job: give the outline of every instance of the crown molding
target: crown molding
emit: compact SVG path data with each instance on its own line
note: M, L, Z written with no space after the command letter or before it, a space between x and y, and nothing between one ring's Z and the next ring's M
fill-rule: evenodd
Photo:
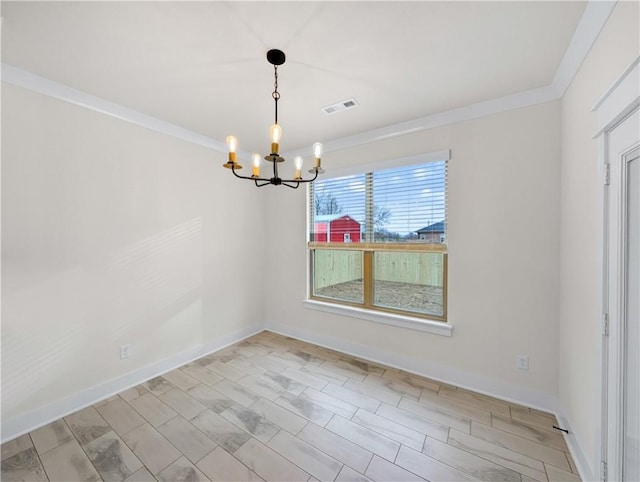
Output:
M627 70L615 81L611 87L595 105L591 111L596 113L597 121L595 139L624 119L632 112L640 106L640 57L637 57Z
M40 76L6 63L2 63L0 75L2 81L25 89L103 114L164 134L217 151L227 153L227 147L225 143L203 135L182 127L142 113L99 97Z
M404 122L383 127L358 134L327 141L323 144L325 152L337 151L434 128L559 99L567 89L596 40L616 4L616 0L590 0L587 5L570 43L550 85L489 100ZM9 64L1 63L1 77L2 81L128 122L220 152L227 153L226 143L203 135L182 127L142 113L107 100L37 75ZM283 153L288 157L308 154L308 149L301 149ZM242 151L238 154L244 158L250 158L250 153Z
M587 5L570 43L559 65L551 85L555 92L558 98L562 97L587 56L608 19L616 4L616 0L607 0L605 1L589 1Z
M323 152L331 152L355 147L365 144L375 142L452 124L466 121L490 115L515 109L539 104L558 99L551 85L469 105L459 108L372 130L351 136L347 136L323 143ZM285 157L308 154L308 148L285 153Z

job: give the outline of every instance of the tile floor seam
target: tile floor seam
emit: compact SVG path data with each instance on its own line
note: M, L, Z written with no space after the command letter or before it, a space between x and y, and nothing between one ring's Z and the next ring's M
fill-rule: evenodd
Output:
M253 438L249 440L254 440L255 442L260 444L279 455L285 459L290 463L295 466L299 469L304 472L311 477L313 477L313 475L309 473L301 467L291 460L285 456L283 456L267 445L267 444L263 443L257 439ZM248 440L247 443L249 442Z
M546 467L548 464L554 466L556 466L555 465L549 462L535 456L534 455L524 454L515 450L509 449L518 454L526 456L536 461L541 463L545 468L545 475L546 473ZM473 433L469 435L473 436ZM480 440L485 440L483 439L482 439ZM525 439L523 440L528 440L526 439ZM504 447L502 448L507 448L505 447Z
M313 447L313 448L329 458L333 459L341 465L340 469L336 475L337 478L337 476L344 465L346 465L345 463L337 459L329 454L325 452L321 449L312 445L312 444L304 440L300 439L299 438L300 441L309 445ZM295 464L295 462L288 458L284 455L280 454L281 455L285 458L291 462ZM303 468L298 466L301 470L305 470ZM313 477L314 477L313 474L309 474ZM297 439L299 437L293 436Z
M45 467L43 463L39 453L37 451L33 442L33 438L32 438L30 433L28 433L29 439L31 442L33 450L36 455L38 461L44 473L47 477L48 481L52 479L49 477ZM1 476L0 479L1 481Z
M124 439L124 435L120 437L123 442L135 456L139 459L142 464L154 477L172 464L184 455L180 450L176 447L159 432L157 433L177 451L180 455L175 459L170 462L164 467L156 473L149 467L147 465L140 457L136 452L132 446L127 443ZM127 433L130 433L144 425L142 425L135 428ZM153 427L149 422L149 426L153 429L157 431L155 427Z
M204 455L196 462L192 462L195 466L197 462L199 462L205 457L219 445L213 440L196 427L193 428L201 433L215 444L215 447ZM159 434L164 437L166 441L170 444L179 452L183 455L185 454L170 440L161 432L156 428ZM175 419L181 415L179 415L164 423L162 426ZM191 420L184 419L189 423L191 423Z
M484 460L490 463L498 465L506 469L511 470L518 473L518 474L523 475L523 474L500 463L469 451L464 449L460 447L456 447L452 445L447 442L446 444L456 449L464 452L474 457L476 457ZM462 469L458 469L456 470L460 470ZM426 441L425 444L426 446ZM424 454L424 449L423 452Z
M249 470L255 473L255 471L254 471L242 461L235 456L234 454L230 453L228 454ZM219 446L217 446L221 448L221 450L223 450L225 449Z

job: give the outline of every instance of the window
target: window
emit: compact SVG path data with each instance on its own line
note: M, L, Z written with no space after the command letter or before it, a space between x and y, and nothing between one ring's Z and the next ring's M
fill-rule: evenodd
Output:
M446 322L447 279L446 210L447 160L435 160L385 169L372 169L367 172L315 181L309 188L309 220L308 233L310 256L310 297L315 300Z

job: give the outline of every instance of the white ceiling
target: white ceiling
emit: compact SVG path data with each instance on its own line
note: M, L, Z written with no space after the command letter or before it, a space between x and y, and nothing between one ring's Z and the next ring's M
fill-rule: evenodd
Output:
M363 132L519 92L550 85L586 7L584 2L138 2L2 2L2 61L25 70L219 140L234 132L243 150L262 152L268 149L268 127L273 121L273 69L264 57L271 47L284 50L288 61L279 68L279 119L284 131L282 148L289 150ZM354 97L360 106L327 117L321 107Z

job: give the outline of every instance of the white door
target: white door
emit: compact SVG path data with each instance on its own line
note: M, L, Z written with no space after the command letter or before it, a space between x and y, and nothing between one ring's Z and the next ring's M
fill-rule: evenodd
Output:
M624 408L623 423L623 481L640 481L640 317L639 313L640 299L640 179L640 149L636 148L627 158L625 167L627 195L626 258L626 282L625 291L626 309L624 314L625 330L625 352L624 363L623 404Z
M640 112L636 110L608 133L608 162L610 166L610 181L608 201L608 283L609 331L608 356L607 446L608 480L618 480L628 482L640 481L640 268Z

